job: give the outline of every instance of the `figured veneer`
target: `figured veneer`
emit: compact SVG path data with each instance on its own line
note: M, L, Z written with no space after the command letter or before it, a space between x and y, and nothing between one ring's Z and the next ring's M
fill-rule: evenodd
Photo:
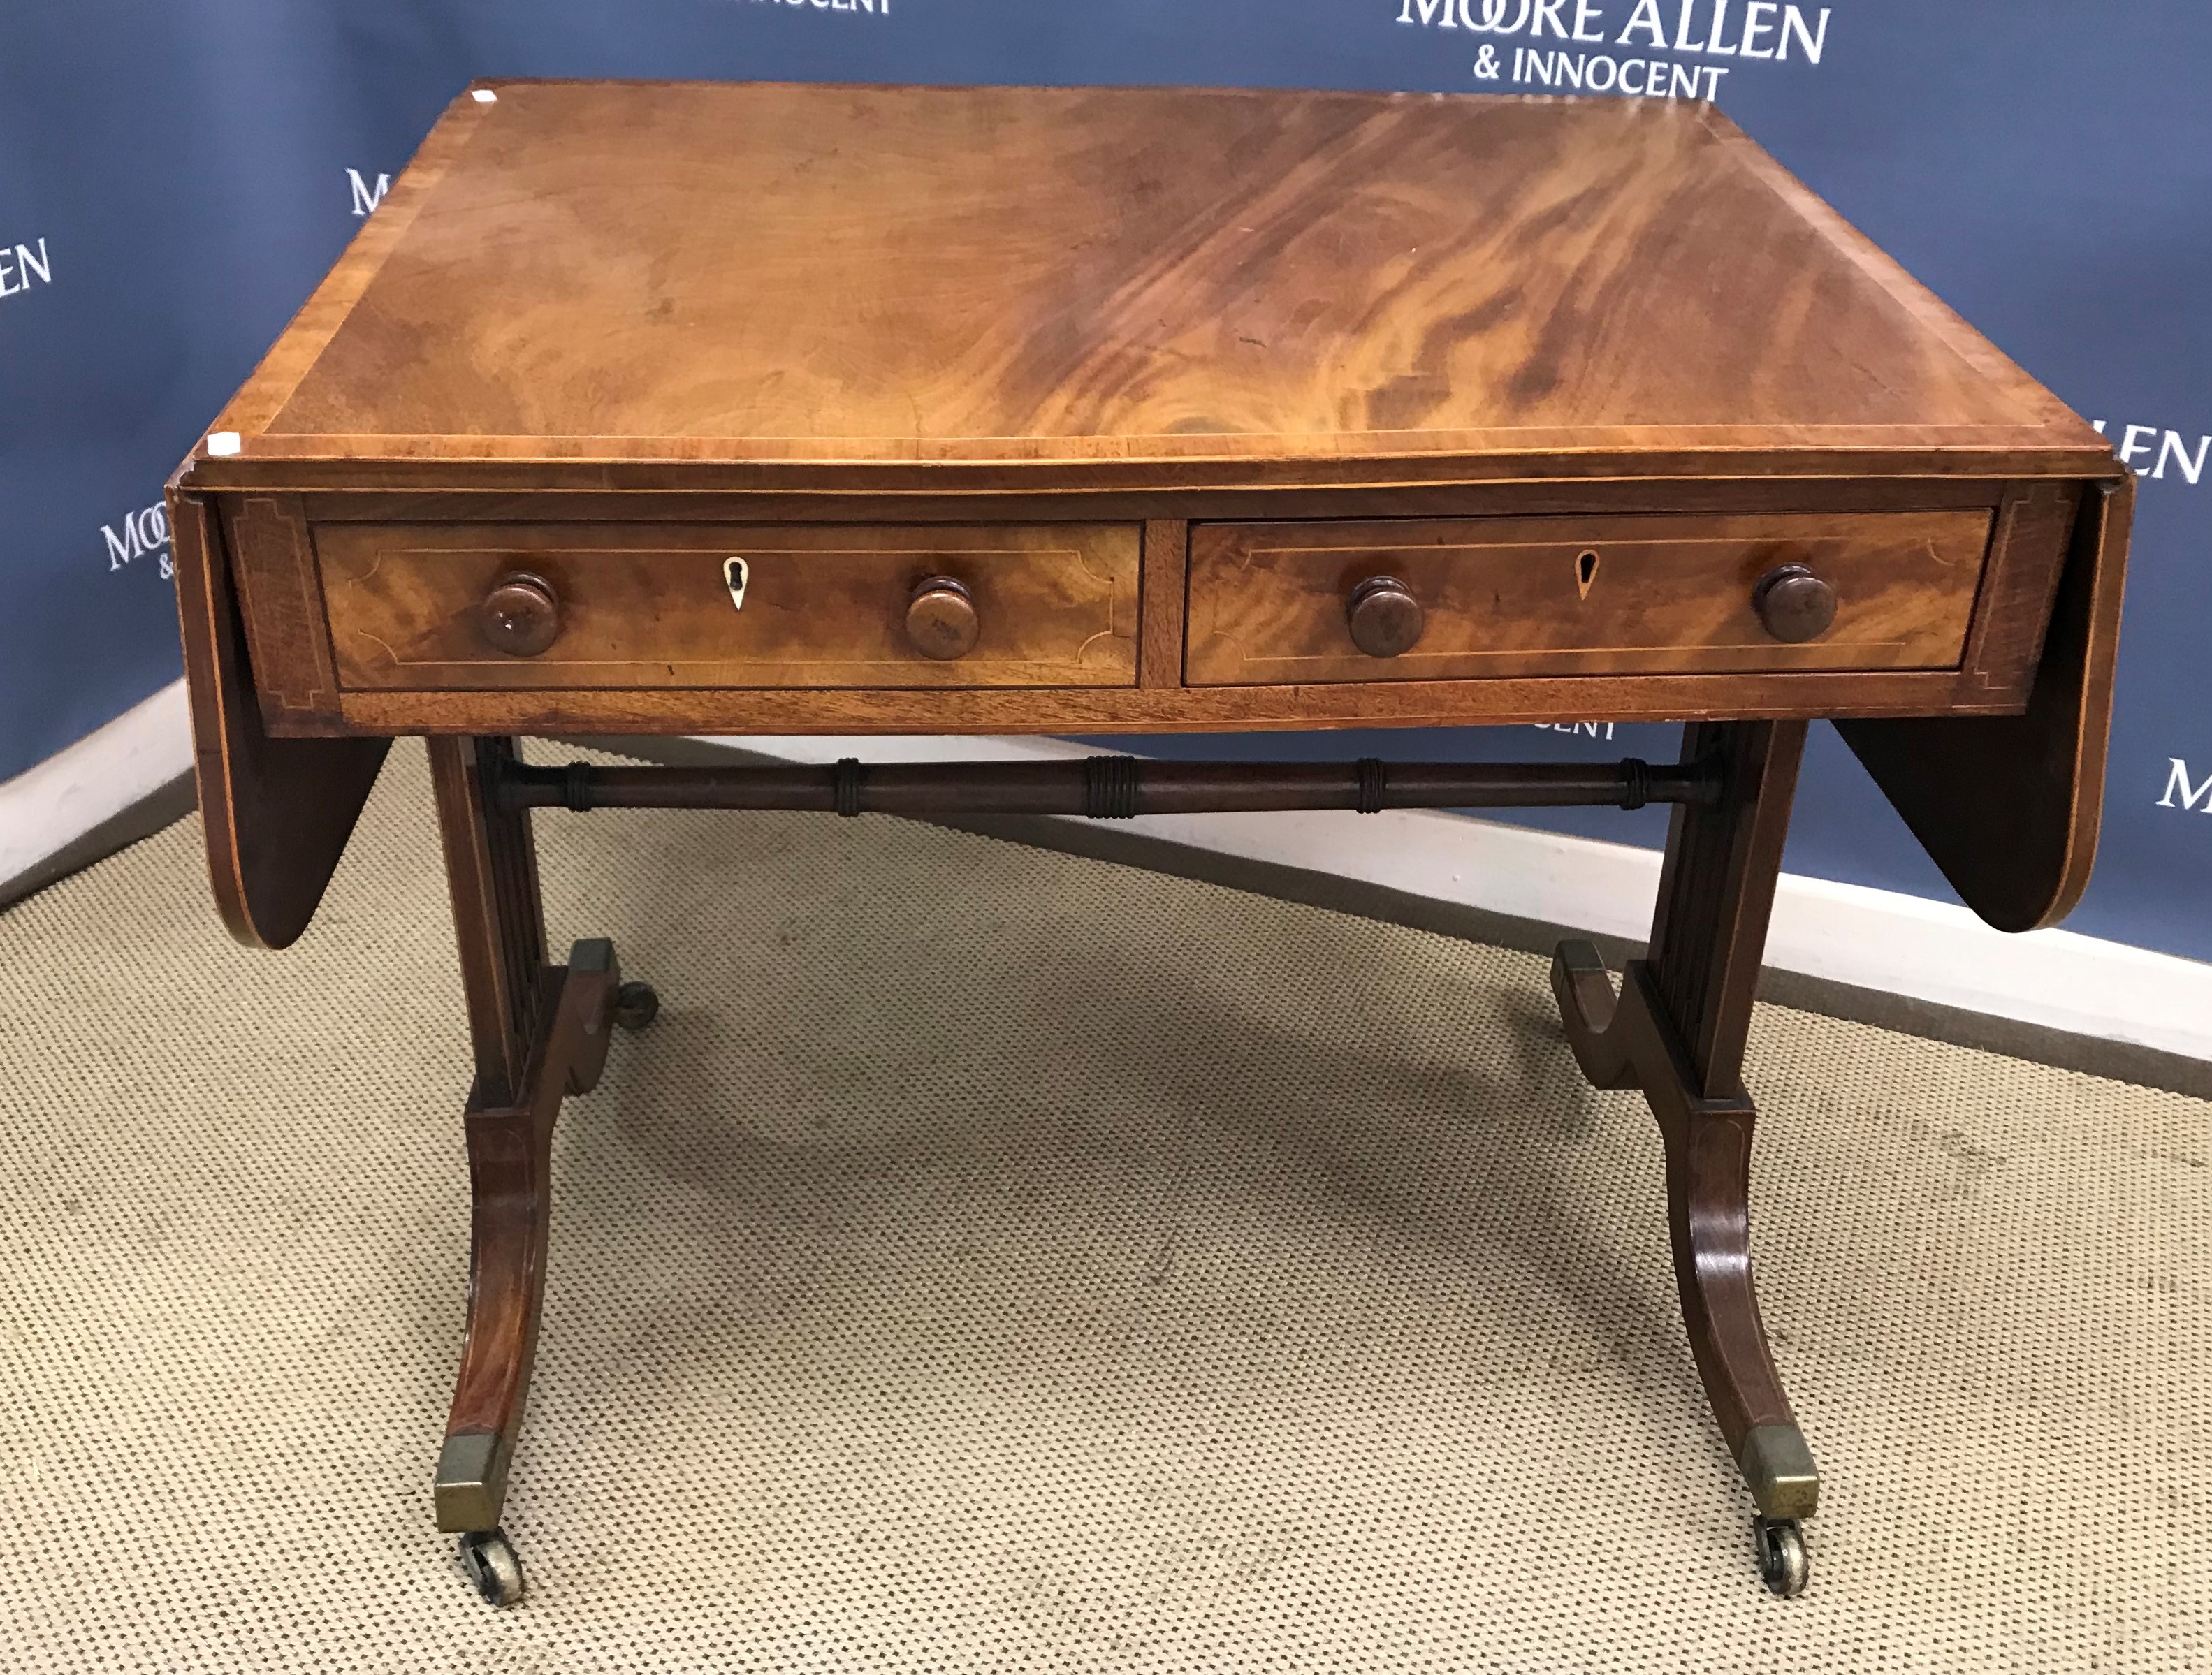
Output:
M1779 515L1202 524L1192 534L1188 671L1193 684L1261 684L1523 676L1947 668L1960 664L1990 537L1990 517L1972 511L1847 516ZM1773 570L1795 565L1820 579L1841 602L1830 629L1796 642L1776 637L1758 610L1759 587ZM1349 616L1401 600L1399 629L1376 628L1388 651L1368 651Z
M490 689L1127 686L1136 677L1139 532L1136 525L388 525L343 524L321 528L317 540L341 687L347 690ZM500 589L541 588L557 619L525 641L483 633L484 603ZM969 632L918 643L917 626L963 614ZM732 556L747 567L740 604L726 572Z
M2100 818L2124 579L2124 558L2136 490L2133 476L2124 476L2094 488L2078 520L2027 707L2017 716L1838 720L1838 731L1960 895L1984 920L2003 931L2021 932L2057 924L2081 901L2094 865Z
M386 737L275 738L267 732L218 518L205 498L182 493L172 486L167 499L191 721L195 770L212 891L227 929L241 943L271 949L286 948L305 932L391 746Z
M317 458L322 481L347 480L349 463L482 460L500 480L535 459L581 486L605 460L1005 465L1032 478L1091 463L1308 459L1369 477L1408 455L1555 457L1662 453L1762 473L1789 454L2038 457L2062 470L2098 470L2103 442L1705 105L1244 90L505 82L493 104L457 100L380 215L222 422L246 444L216 475L242 482L261 460Z
M299 495L250 495L227 498L226 539L260 703L277 718L319 725L337 718L338 689L307 521Z
M1751 1285L1748 1186L1754 1108L1740 1067L1806 720L1831 717L1969 905L2005 929L2051 922L2078 898L2095 847L2132 483L2106 441L1705 104L1280 91L498 82L459 99L276 345L171 484L180 609L211 871L232 928L274 946L302 931L394 733L429 735L477 1075L465 1113L473 1209L469 1326L434 1499L504 1603L520 1579L496 1522L526 1397L544 1287L554 1115L599 1075L611 1021L641 1021L604 943L548 958L528 809L628 804L956 812L964 804L1114 816L1207 809L1675 800L1650 955L1614 989L1590 950L1565 947L1554 975L1570 1047L1595 1081L1644 1089L1660 1126L1682 1318L1714 1414L1756 1502L1768 1585L1794 1590L1820 1479L1784 1392ZM524 768L510 734L1228 731L1597 719L1687 720L1679 767L1042 763L684 770Z

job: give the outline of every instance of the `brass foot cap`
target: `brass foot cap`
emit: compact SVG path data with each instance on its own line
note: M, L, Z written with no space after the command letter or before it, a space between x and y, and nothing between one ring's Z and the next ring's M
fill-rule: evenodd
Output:
M466 1433L450 1435L445 1440L438 1462L434 1491L436 1526L443 1532L484 1531L498 1526L512 1451L501 1447L500 1436L491 1433Z
M1802 1434L1795 1424L1754 1425L1747 1434L1739 1453L1739 1465L1762 1516L1777 1520L1810 1518L1816 1510L1819 1495L1819 1473Z

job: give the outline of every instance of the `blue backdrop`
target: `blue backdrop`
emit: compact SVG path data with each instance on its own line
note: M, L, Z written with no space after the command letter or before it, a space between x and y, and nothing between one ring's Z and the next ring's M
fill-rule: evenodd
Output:
M12 10L0 36L0 491L9 539L0 548L0 779L73 742L175 677L179 667L161 483L366 216L443 106L471 76L517 76L1231 84L1494 91L1599 88L1601 96L1710 96L1847 216L2107 434L2142 476L2100 867L2074 929L2212 959L2212 675L2203 654L2212 592L2212 8L2197 0L2094 7L2047 0L1838 0L1832 6L1739 0L188 0L166 6L75 0ZM1949 892L1828 728L1817 729L1788 865L1796 871L1946 898ZM1378 736L1356 748L1501 756L1671 755L1670 728ZM1555 822L1593 834L1657 842L1658 817L1577 815ZM1342 736L1261 743L1264 753L1343 753Z

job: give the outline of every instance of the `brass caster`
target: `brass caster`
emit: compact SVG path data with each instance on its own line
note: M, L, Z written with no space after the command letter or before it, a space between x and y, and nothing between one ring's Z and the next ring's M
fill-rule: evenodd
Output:
M617 1025L632 1031L641 1030L652 1023L657 1016L659 1005L657 992L650 984L641 981L627 981L620 985L617 992L612 1014L613 1019Z
M464 1533L459 1542L459 1559L471 1585L489 1605L503 1609L519 1603L525 1592L525 1580L518 1554L501 1528Z
M1803 1594L1809 1579L1809 1560L1801 1526L1797 1520L1757 1517L1752 1521L1760 1576L1767 1589L1778 1598L1791 1599Z

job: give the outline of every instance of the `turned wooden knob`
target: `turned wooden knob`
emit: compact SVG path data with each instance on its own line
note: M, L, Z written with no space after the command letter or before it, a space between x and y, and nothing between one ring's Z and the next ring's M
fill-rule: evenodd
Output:
M1832 624L1838 607L1834 588L1803 565L1792 563L1777 567L1765 573L1755 586L1752 604L1763 626L1774 639L1788 643L1802 643L1817 638Z
M532 656L545 651L559 634L561 611L558 598L550 584L537 574L516 570L501 576L487 592L477 616L482 637L495 649L516 656Z
M914 587L905 616L907 637L913 648L922 655L938 660L955 660L974 649L980 634L980 620L973 598L965 586L953 578L939 575L925 578Z
M1383 574L1369 578L1354 587L1346 604L1346 619L1352 640L1364 653L1375 658L1394 658L1411 649L1420 639L1426 622L1424 609L1402 580Z

